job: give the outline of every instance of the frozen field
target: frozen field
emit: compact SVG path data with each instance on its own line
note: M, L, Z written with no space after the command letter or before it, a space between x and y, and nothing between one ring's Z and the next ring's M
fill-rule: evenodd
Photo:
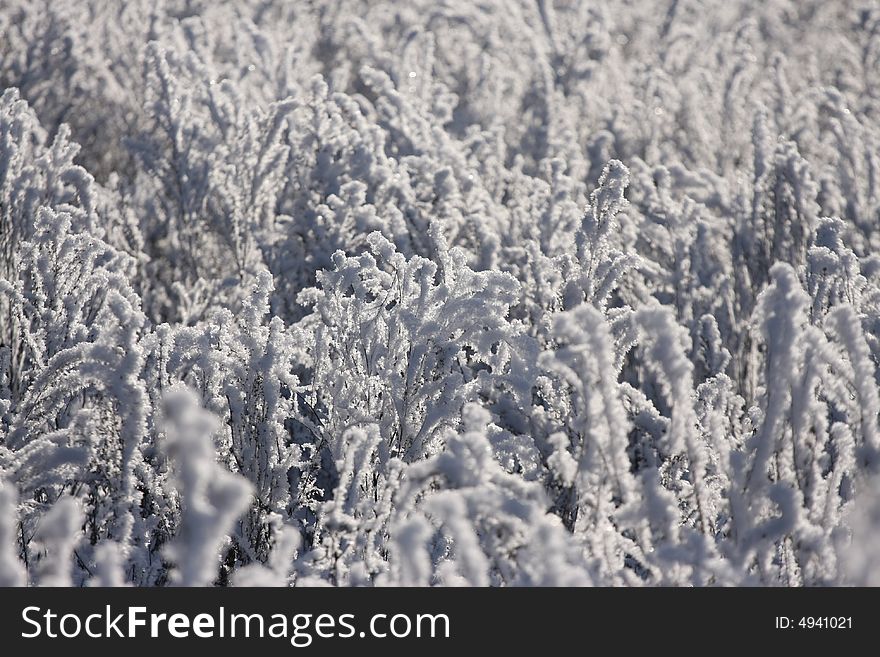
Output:
M880 584L880 16L879 2L848 0L516 0L310 1L0 0L0 584L83 585L784 585Z

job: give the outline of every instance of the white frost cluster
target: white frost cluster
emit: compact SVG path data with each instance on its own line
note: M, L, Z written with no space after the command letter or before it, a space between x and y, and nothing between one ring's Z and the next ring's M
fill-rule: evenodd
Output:
M0 10L0 585L184 586L839 585L880 583L880 425L880 8L868 0L585 0L581 1L209 0L8 0Z

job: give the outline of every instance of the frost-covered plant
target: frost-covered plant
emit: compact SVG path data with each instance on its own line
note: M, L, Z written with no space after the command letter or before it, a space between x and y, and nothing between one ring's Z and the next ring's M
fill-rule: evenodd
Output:
M880 459L880 12L869 3L771 0L545 2L396 0L242 0L233 3L10 0L0 6L0 485L0 583L47 585L827 585L876 583L874 503Z
M224 419L222 437L216 446L217 456L230 470L245 477L253 486L254 500L236 543L239 560L265 560L268 554L272 519L277 513L288 514L294 507L298 490L291 491L288 472L303 459L302 448L294 442L289 432L289 421L297 416L298 381L292 370L298 352L294 339L277 316L266 322L272 285L272 277L263 270L259 275L237 318L225 309L216 313L211 322L162 332L154 347L156 362L160 369L155 387L162 388L176 381L184 381L200 391L207 407Z
M436 435L441 428L454 425L463 404L506 384L513 393L527 394L530 382L521 380L528 357L529 343L505 316L518 294L518 284L510 275L498 272L475 272L467 266L462 249L449 249L438 223L431 229L436 261L417 256L407 259L377 232L367 236L369 250L358 256L334 255L334 269L320 273L318 289L304 291L303 298L314 305L315 315L305 321L315 327L309 403L325 416L320 423L334 458L342 457L337 442L349 426L377 422L385 451L409 462L435 453L442 445Z
M179 384L168 391L163 399L167 426L165 446L173 463L181 501L180 532L165 549L165 555L173 565L170 577L172 583L182 586L203 586L212 583L218 572L217 566L226 535L250 501L251 488L246 480L228 471L216 462L212 436L218 424L216 417L201 408L195 395Z
M493 455L489 435L490 413L473 403L464 406L463 433L446 435L446 451L408 466L394 500L392 531L400 523L405 538L391 547L391 557L401 561L400 567L392 572L390 582L407 585L433 584L483 586L495 584L556 586L589 584L591 580L584 558L574 539L557 517L545 513L551 502L540 485L504 471ZM404 555L403 547L412 553ZM541 555L552 557L547 562Z
M24 586L27 582L27 571L25 566L18 558L16 530L17 520L17 494L13 487L8 484L0 483L0 585L9 587L18 586Z
M133 201L154 230L145 234L147 252L151 254L152 280L163 281L166 289L156 291L154 312L188 324L216 307L227 307L237 302L236 292L250 284L262 265L261 246L274 227L276 202L289 149L280 140L289 103L282 102L251 112L234 85L227 81L218 82L194 52L178 58L151 42L145 53L146 102L148 114L154 121L133 144L144 176ZM183 308L183 316L169 314L176 308ZM174 303L168 296L180 298Z
M125 275L127 257L85 232L73 232L70 214L43 207L34 223L32 240L21 243L16 262L17 281L0 281L0 289L7 300L9 334L13 348L7 361L6 385L10 408L3 425L4 437L3 465L26 498L21 549L26 552L38 520L34 513L55 501L66 490L80 490L86 499L86 531L92 546L102 537L117 540L127 550L140 542L135 526L139 519L136 469L140 466L150 404L141 375L142 359L139 338L145 319Z

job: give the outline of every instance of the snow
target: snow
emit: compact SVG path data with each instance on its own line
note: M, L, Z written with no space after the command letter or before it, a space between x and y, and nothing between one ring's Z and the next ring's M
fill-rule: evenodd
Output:
M132 0L115 9L100 1L10 0L0 8L0 424L0 585L362 586L811 585L877 584L880 417L880 10L860 1L598 0L589 2L344 0L201 2Z

